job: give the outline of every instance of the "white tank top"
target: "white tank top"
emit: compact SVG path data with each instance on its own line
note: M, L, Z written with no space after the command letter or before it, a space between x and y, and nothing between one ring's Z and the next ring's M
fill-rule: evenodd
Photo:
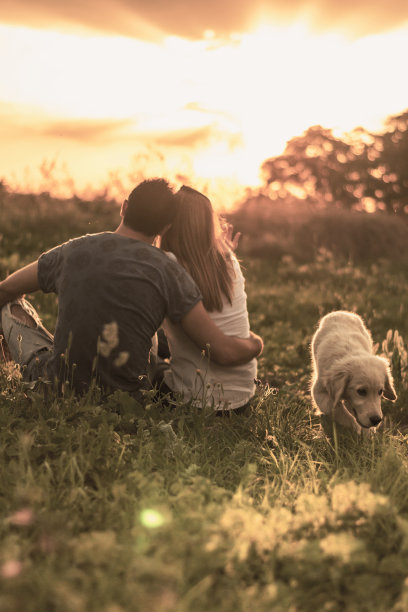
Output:
M217 365L209 360L186 335L180 325L176 325L165 319L163 326L168 342L171 356L170 361L171 370L166 371L164 378L165 382L172 391L183 396L184 401L193 400L195 405L202 407L207 406L217 409L234 409L246 404L255 393L255 385L254 380L257 374L257 363L256 358L243 365L229 367ZM234 276L231 305L225 297L221 312L216 311L208 313L216 325L227 335L245 338L249 336L249 325L244 278L235 255L231 254ZM174 257L173 253L168 256Z

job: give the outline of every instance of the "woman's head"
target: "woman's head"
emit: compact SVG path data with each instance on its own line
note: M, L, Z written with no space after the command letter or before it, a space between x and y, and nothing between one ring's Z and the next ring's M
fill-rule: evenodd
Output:
M164 235L162 239L161 245L163 249L173 252L179 260L190 260L191 254L196 252L197 249L203 252L209 251L213 246L215 242L215 225L214 212L210 200L203 194L189 187L184 186L176 193L177 207L177 213L170 228Z
M177 214L171 226L162 237L161 246L164 250L174 253L181 265L186 268L197 284L203 295L205 307L209 310L222 310L222 294L231 302L232 284L232 272L229 263L229 253L222 238L218 218L214 212L210 201L204 194L184 185L176 194L177 206Z

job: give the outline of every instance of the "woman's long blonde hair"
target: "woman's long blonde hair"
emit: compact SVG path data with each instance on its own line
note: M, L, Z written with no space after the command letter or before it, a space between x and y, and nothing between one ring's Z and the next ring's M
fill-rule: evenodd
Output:
M231 304L233 280L233 272L229 250L222 237L219 219L215 214L209 199L201 193L189 187L183 186L176 195L178 202L178 211L172 225L161 238L161 248L174 254L180 263L189 273L196 283L202 294L205 308L209 311L222 311L224 295Z

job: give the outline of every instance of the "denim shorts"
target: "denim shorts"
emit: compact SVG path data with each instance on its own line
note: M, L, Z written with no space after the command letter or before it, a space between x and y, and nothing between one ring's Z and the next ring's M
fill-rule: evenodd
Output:
M24 380L31 381L36 380L40 377L46 376L46 365L51 356L54 340L52 334L43 326L39 317L36 311L31 304L24 299L19 299L5 305L1 310L1 325L3 332L4 339L7 344L10 355L13 360L20 365ZM35 324L35 327L28 326L13 315L10 309L14 303L20 305L33 320Z

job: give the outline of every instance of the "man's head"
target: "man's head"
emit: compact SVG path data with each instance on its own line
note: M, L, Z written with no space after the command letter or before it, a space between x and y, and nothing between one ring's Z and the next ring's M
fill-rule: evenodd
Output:
M176 212L176 202L174 194L167 181L163 179L150 179L142 182L131 192L122 209L123 223L132 230L150 236L154 236L160 234L174 219Z

